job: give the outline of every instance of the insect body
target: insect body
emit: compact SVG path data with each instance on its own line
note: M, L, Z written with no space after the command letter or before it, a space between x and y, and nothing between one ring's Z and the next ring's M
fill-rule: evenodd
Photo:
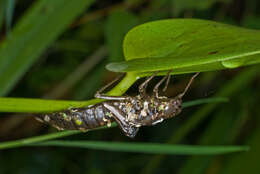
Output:
M91 106L83 108L77 108L69 109L64 111L51 113L49 114L43 114L36 117L40 121L45 122L55 127L60 130L69 129L74 129L83 131L95 128L106 125L111 127L111 122L115 121L119 126L126 136L133 138L137 134L139 127L144 126L151 126L161 122L165 119L173 117L179 114L181 111L182 98L190 86L193 80L198 74L198 73L194 75L191 79L183 92L174 98L168 98L164 96L159 96L158 91L160 85L167 79L166 84L164 90L165 91L168 85L170 77L170 71L154 88L154 93L151 97L145 93L146 87L149 82L156 74L146 79L145 82L140 85L139 90L140 94L135 97L125 96L108 96L100 93L103 91L113 83L117 80L117 79L107 85L98 91L95 96L96 98L107 99L107 101Z

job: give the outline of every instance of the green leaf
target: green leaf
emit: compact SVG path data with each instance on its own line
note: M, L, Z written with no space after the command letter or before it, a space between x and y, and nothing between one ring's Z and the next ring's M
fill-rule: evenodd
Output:
M0 96L6 95L12 88L15 84L28 69L35 61L58 36L63 32L72 21L88 7L92 4L93 0L80 0L76 1L66 0L57 0L53 1L45 0L38 0L27 12L19 21L9 35L3 42L0 46Z
M100 150L116 151L123 152L134 152L154 154L183 155L210 155L223 154L235 152L245 151L249 150L249 147L245 146L201 146L179 145L162 144L156 143L131 143L113 142L109 142L87 141L63 141L59 140L61 141L51 141L40 143L34 144L32 145L39 146L54 146L69 147L86 148Z
M77 101L73 101L53 100L39 99L19 98L0 98L0 104L1 102L0 111L3 112L19 112L32 113L49 112L66 109L72 107L81 107L95 103L95 100L83 102Z
M171 19L151 22L136 27L129 32L125 37L123 48L126 61L117 63L112 63L107 65L107 69L118 72L129 72L133 71L138 72L160 71L174 69L173 73L178 74L201 71L211 71L215 70L240 67L246 65L255 64L260 62L260 31L247 29L211 21L195 19Z

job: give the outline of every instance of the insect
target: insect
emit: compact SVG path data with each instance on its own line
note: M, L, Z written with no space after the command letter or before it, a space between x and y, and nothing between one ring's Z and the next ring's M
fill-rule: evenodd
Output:
M146 95L146 88L148 84L156 75L156 73L146 79L139 87L139 95L133 97L129 96L109 96L101 93L107 88L117 81L119 79L116 79L96 92L95 97L108 100L91 106L80 108L73 108L58 112L43 114L37 116L37 120L51 125L59 130L79 130L84 131L106 125L110 128L111 122L115 121L126 136L133 138L135 137L138 131L141 126L151 126L159 123L166 119L176 116L181 112L182 98L188 90L194 79L199 73L193 75L183 92L173 98L169 98L159 95L159 88L162 83L166 81L163 91L167 90L170 78L170 70L167 75L162 78L155 86L153 90L153 95Z

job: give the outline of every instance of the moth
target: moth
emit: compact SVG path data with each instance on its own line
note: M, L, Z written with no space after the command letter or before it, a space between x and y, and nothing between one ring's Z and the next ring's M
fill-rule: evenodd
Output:
M102 93L102 92L116 82L119 79L116 79L96 92L95 97L101 99L106 99L106 101L90 106L79 108L72 108L62 111L37 115L37 120L51 125L59 130L78 130L85 131L107 125L109 128L114 120L125 135L131 138L135 137L140 127L145 126L153 126L167 119L174 117L180 113L182 109L182 99L185 94L198 74L193 75L183 92L172 98L167 98L169 97L159 95L159 88L162 83L166 81L163 91L167 90L170 78L170 70L167 75L162 78L155 86L153 89L153 94L149 96L146 92L147 84L158 74L156 73L146 79L139 87L139 94L136 96L109 96Z

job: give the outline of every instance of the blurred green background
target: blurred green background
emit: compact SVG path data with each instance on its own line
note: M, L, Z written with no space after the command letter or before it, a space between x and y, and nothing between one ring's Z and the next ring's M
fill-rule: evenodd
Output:
M41 9L42 16L30 17L32 7L48 1L46 0L0 0L0 41L3 48L7 42L14 45L14 49L8 51L25 58L20 62L14 58L7 64L1 64L5 53L0 54L0 74L4 74L0 87L0 96L13 97L61 99L78 100L85 100L93 98L94 93L103 85L114 79L117 74L105 70L105 65L110 62L123 60L122 43L124 35L134 26L150 21L169 18L196 18L212 20L254 29L260 29L260 2L256 0L139 0L112 1L96 0L91 5L81 0L75 3L64 0L56 0L57 4ZM114 128L90 132L86 135L82 134L71 136L64 139L73 140L94 140L136 142L150 142L213 145L242 144L250 145L251 151L218 156L168 156L100 151L74 148L48 147L29 147L0 151L0 174L11 173L24 174L39 173L87 173L91 174L114 173L133 173L152 174L161 173L198 174L202 173L209 174L223 173L228 174L260 173L259 157L260 153L260 118L259 110L260 94L259 90L260 84L259 76L260 66L256 65L237 69L203 73L196 79L191 90L184 100L187 101L205 97L224 96L229 98L229 103L207 104L185 109L180 116L153 127L146 127L142 128L135 139L130 139L124 136L118 128ZM45 125L40 124L29 115L19 114L1 113L0 122L0 142L34 136L57 131ZM180 75L172 78L167 94L167 96L173 96L182 90L187 82L189 75ZM31 19L31 26L36 25L35 30L28 32L25 38L16 42L15 37L19 38L21 30L26 31L26 25L18 25L21 20ZM139 80L127 93L136 96L138 84L143 80ZM153 85L161 78L157 77L152 83ZM35 45L27 45L31 39ZM10 79L16 79L9 84ZM21 18L26 14L28 18Z

